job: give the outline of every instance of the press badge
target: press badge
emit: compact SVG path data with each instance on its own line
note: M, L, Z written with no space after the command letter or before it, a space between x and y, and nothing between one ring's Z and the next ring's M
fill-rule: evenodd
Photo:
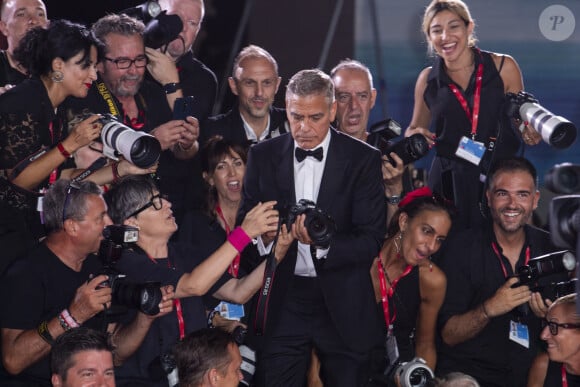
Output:
M221 316L231 320L240 320L245 315L243 305L225 302L226 301L222 301L215 309L215 310L219 311Z
M525 347L525 348L529 348L529 334L527 325L512 321L510 323L510 327L509 338L513 341Z
M485 147L483 143L475 141L465 136L462 136L457 149L455 155L459 157L478 166L485 152Z
M399 357L399 352L396 338L393 333L392 328L390 328L386 338L386 349L389 362L389 366L393 365L394 364L398 361Z

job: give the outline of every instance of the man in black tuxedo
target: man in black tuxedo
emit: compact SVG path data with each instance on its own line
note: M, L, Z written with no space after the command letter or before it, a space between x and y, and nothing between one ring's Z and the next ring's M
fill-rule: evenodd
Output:
M280 207L294 204L301 199L310 199L335 220L337 230L329 246L314 246L305 226L305 216L301 214L292 226L292 232L297 240L276 270L273 280L258 295L267 289L271 292L267 301L267 321L251 316L250 334L258 351L258 363L255 378L258 386L304 386L312 348L316 349L322 363L321 378L326 386L360 386L367 378L369 354L382 344L382 334L368 271L385 233L384 193L382 183L380 154L377 150L331 128L336 112L333 81L320 70L302 70L292 77L286 90L286 106L291 132L253 146L250 150L245 178L241 216L257 202L276 199ZM273 236L263 235L257 245L259 250L267 251Z

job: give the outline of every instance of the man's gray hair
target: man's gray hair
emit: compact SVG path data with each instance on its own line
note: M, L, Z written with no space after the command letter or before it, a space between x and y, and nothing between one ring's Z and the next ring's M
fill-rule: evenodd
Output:
M326 99L329 106L335 101L334 89L334 85L331 78L321 70L317 69L308 69L306 70L302 70L295 74L290 80L287 86L286 95L286 101L293 95L301 97L316 95L323 95Z
M137 19L124 14L109 14L99 19L92 25L91 29L94 36L106 47L99 47L107 52L105 36L113 33L125 36L137 35L142 36L145 29L145 26L143 22Z
M87 198L91 195L101 195L103 190L95 183L90 181L72 182L69 180L59 179L51 186L45 194L43 200L43 209L44 223L47 234L62 230L66 219L83 220L87 212Z
M254 45L249 45L241 50L235 59L233 64L232 71L232 78L236 79L235 76L236 71L242 61L248 58L256 59L259 58L263 58L270 62L273 66L275 70L276 75L278 75L278 65L276 61L272 55L267 51L261 47Z

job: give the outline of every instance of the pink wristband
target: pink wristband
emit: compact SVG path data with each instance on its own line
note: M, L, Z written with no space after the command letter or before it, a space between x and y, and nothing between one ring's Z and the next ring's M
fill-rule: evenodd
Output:
M227 240L229 241L238 252L242 252L247 245L251 242L251 238L247 234L241 227L236 227L228 236Z
M78 328L80 325L69 312L68 309L64 309L61 313L61 315L68 326L69 326L72 328Z

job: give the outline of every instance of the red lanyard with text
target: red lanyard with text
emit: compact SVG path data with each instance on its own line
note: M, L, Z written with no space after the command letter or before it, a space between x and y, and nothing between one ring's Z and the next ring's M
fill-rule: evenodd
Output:
M483 61L478 65L477 69L475 81L475 86L473 106L473 112L471 112L468 104L462 93L454 83L449 83L449 87L458 101L461 105L467 116L472 125L471 132L472 139L475 140L475 138L477 131L478 122L480 106L480 100L482 83L483 69ZM478 50L478 52L481 57L481 53Z
M504 276L507 280L508 276L508 275L506 267L505 267L502 258L501 260L501 255L497 246L495 242L492 242L492 247L499 261L503 271ZM526 249L525 256L525 260L524 265L527 265L530 259L530 249L529 245Z
M53 169L49 176L49 185L51 185L57 180L58 174L58 167L54 169ZM49 130L51 138L51 143L54 144L55 140L54 130L53 126L53 122L52 120L49 124Z
M396 315L396 310L393 310L393 315L392 320L390 316L389 305L389 299L393 296L395 288L399 281L404 277L409 274L412 269L412 265L408 265L400 276L394 280L389 290L387 292L387 286L385 274L385 270L383 267L381 254L379 254L379 258L377 262L377 266L379 275L379 279L381 295L381 298L385 320L388 329L390 330L391 324L395 321Z
M178 322L179 330L179 335L181 341L185 338L185 326L181 304L180 299L174 297L173 301L173 305L175 308ZM157 261L148 254L146 253L147 257L154 263L157 264ZM168 261L167 265L170 269L171 267L170 262L168 257Z
M233 260L228 269L228 273L234 277L238 277L239 268L240 260L240 255L239 252ZM224 216L220 206L216 204L215 210L217 214L223 222L226 233L226 235L229 235L231 231L229 226Z

